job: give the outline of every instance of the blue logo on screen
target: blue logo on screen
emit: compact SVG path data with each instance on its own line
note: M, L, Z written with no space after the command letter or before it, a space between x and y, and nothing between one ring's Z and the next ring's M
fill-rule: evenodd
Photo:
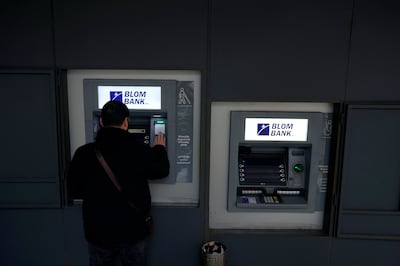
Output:
M110 100L115 101L117 101L122 102L123 101L122 96L122 91L110 91Z
M269 136L270 134L270 124L257 124L257 135L264 136Z

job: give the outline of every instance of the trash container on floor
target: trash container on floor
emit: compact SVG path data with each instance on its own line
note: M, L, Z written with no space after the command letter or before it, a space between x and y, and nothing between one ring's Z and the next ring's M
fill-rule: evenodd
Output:
M203 244L201 249L202 261L202 266L226 266L226 247L222 243L214 241L210 241Z

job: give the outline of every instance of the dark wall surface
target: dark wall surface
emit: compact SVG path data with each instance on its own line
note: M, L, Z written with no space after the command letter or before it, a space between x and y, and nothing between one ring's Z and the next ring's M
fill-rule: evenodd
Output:
M400 18L398 15L400 11L400 6L398 1L390 0L355 0L354 21L352 32L349 75L348 82L348 88L346 100L353 101L400 101L400 90L398 89L400 84L399 66L400 54Z
M400 105L378 105L374 106L362 105L350 105L348 109L347 128L343 161L342 185L339 222L339 235L344 237L355 236L378 238L393 238L400 239L400 181L398 171L400 160L398 153L400 145Z
M305 1L261 1L253 0L247 1L245 7L242 1L216 0L211 1L209 80L208 96L214 100L230 100L287 101L343 101L345 94L346 72L351 21L352 2L343 0Z
M399 264L400 256L398 251L400 247L400 241L383 241L361 240L339 239L334 239L333 241L331 257L332 261L330 265L335 266L350 266L354 265L373 266L383 265L388 266L395 266Z
M363 165L361 158L356 155L357 149L366 149L361 155L370 164L376 159L394 164L395 146L385 153L377 142L366 143L380 133L369 129L370 114L377 114L370 102L376 102L388 113L375 117L388 132L397 132L396 120L398 111L386 107L400 100L398 60L400 55L399 40L400 18L396 1L388 0L257 1L197 0L104 1L20 0L5 0L0 9L0 67L4 73L13 72L13 78L1 76L0 90L8 96L2 110L7 116L6 121L14 123L12 108L18 109L17 116L28 117L23 124L12 124L11 131L2 131L2 147L16 147L20 150L28 149L21 139L27 134L36 146L17 160L27 162L35 152L34 161L42 168L19 168L8 163L13 157L9 151L1 153L1 160L8 164L0 170L0 196L6 200L0 212L0 264L8 266L32 265L49 266L66 265L83 266L88 264L79 206L67 207L62 205L59 173L64 170L57 160L65 156L59 146L68 140L59 140L59 124L52 120L60 116L57 102L67 103L65 98L60 98L58 69L201 69L203 85L202 117L206 117L205 128L210 126L210 117L205 116L212 101L293 101L347 103L356 102L364 108L362 113L352 112L345 124L347 133L343 148L346 159L342 175L338 170L342 194L335 195L344 205L331 207L338 208L337 232L324 232L317 236L308 235L274 234L262 232L207 230L207 193L207 147L209 140L209 130L205 129L201 139L202 157L200 206L191 208L161 207L154 208L157 232L149 241L149 265L200 265L200 247L203 241L220 240L228 246L227 258L230 266L249 265L309 265L328 266L365 265L369 266L398 265L399 258L398 223L398 207L395 203L400 197L394 168L386 169L387 181L380 188L391 189L388 195L378 189L383 200L375 211L359 208L371 203L357 184L364 181L370 191L383 179L376 180L376 167L361 174L349 166ZM42 109L23 103L37 97ZM26 87L22 101L16 100L21 87ZM47 117L36 122L32 117ZM393 145L388 137L384 145ZM364 138L357 138L357 132L364 134ZM46 165L39 162L47 156ZM32 131L39 124L41 129ZM335 218L331 222L336 227Z
M53 25L52 16L52 9L51 0L40 0L36 1L18 0L5 0L1 2L0 15L0 32L1 36L0 49L0 67L14 67L19 68L23 67L36 68L50 68L54 67Z
M117 0L112 2L91 0L87 1L74 0L70 1L54 0L55 30L56 62L58 66L64 68L93 68L170 69L203 69L206 62L206 51L207 1L195 0L188 1L172 0L125 1Z
M1 158L0 185L0 207L7 208L27 208L31 207L54 208L60 207L60 182L58 158L58 144L54 78L54 74L50 71L40 71L23 73L10 71L6 72L0 71L0 89L5 97L0 107L2 115L2 129L0 133L0 144L2 148Z

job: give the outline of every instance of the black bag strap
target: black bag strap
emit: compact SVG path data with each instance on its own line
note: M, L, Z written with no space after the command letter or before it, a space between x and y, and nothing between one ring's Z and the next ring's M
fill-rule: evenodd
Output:
M96 148L95 152L98 160L116 188L122 193L122 188L113 172L104 158L101 152L97 149ZM135 204L128 200L128 204L133 208L136 208ZM125 196L126 198L126 195Z
M122 192L122 188L120 185L113 172L106 161L105 160L102 154L99 150L96 149L96 156L100 163L111 180L117 189L121 192Z

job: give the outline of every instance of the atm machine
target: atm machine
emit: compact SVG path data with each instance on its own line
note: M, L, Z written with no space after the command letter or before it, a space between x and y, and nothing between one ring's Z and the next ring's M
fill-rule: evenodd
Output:
M216 102L211 107L210 192L209 224L211 229L251 229L274 230L322 230L324 225L326 198L329 180L328 172L333 115L332 105L325 103L294 103L246 102L240 103Z
M328 164L329 154L327 148L329 138L323 138L326 117L321 113L262 112L241 112L233 111L231 114L229 184L229 192L228 207L229 211L276 212L311 212L323 210L325 203L326 179L322 183L318 178L321 172L321 166Z
M199 154L200 94L200 73L195 71L105 70L70 70L68 74L68 95L71 157L79 146L93 141L100 127L99 120L103 105L110 100L120 101L127 105L130 112L128 131L135 136L137 141L147 145L151 145L155 136L160 132L165 133L167 141L166 147L170 163L170 172L168 177L162 179L149 181L152 195L152 204L162 206L197 206L199 202ZM73 202L79 202L79 198Z

